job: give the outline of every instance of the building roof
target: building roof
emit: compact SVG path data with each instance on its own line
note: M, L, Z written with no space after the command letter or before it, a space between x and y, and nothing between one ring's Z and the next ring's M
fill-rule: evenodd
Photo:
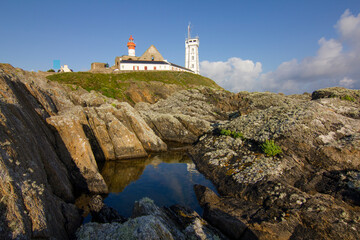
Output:
M159 52L154 45L151 45L143 54L140 58L139 56L139 60L145 60L152 61L150 60L159 61L163 61L164 59L162 55Z
M147 64L155 64L168 65L182 69L192 72L195 72L190 69L183 67L179 65L174 64L166 61L152 61L136 60L121 60L120 63L130 63Z
M174 64L169 62L170 65L176 67L189 71L194 72L193 70L183 67L179 65Z
M136 60L121 60L120 63L134 63L149 64L162 64L167 65L170 63L163 61L152 61Z

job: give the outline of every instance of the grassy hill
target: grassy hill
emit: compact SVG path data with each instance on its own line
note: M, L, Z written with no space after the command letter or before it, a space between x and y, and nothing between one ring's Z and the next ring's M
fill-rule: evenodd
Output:
M94 90L101 92L105 96L121 100L125 100L133 103L141 101L154 102L161 98L165 98L174 92L185 89L197 88L203 86L218 89L222 89L212 80L203 76L185 72L157 71L152 72L144 72L110 73L95 73L85 72L63 73L59 73L47 76L47 79L71 86L73 88L79 86L89 91Z

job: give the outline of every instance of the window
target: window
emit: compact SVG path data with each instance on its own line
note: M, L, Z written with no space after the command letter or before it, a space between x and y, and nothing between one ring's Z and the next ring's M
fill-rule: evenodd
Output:
M133 66L133 70L135 70L135 66Z
M154 70L156 70L156 66L154 66Z
M124 69L124 65L122 65L122 69Z
M144 70L147 70L147 66L146 67L145 65Z
M194 56L192 56L192 60L194 60Z
M154 57L152 55L152 61L154 61Z
M192 68L194 68L194 64L192 64Z
M191 52L194 52L194 48L190 49L193 51Z
M137 66L137 70L139 70L139 66Z

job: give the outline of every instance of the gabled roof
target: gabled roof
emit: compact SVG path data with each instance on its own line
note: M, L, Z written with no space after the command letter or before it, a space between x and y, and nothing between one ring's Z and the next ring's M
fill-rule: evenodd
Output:
M138 60L149 61L163 61L164 59L160 53L159 52L154 45L151 45Z

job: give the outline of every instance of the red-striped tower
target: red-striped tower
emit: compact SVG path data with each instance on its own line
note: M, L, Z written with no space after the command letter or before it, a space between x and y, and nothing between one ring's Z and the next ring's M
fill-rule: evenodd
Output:
M127 43L128 51L128 56L135 56L135 50L136 44L132 41L134 40L132 36L132 34L129 39L129 42Z

